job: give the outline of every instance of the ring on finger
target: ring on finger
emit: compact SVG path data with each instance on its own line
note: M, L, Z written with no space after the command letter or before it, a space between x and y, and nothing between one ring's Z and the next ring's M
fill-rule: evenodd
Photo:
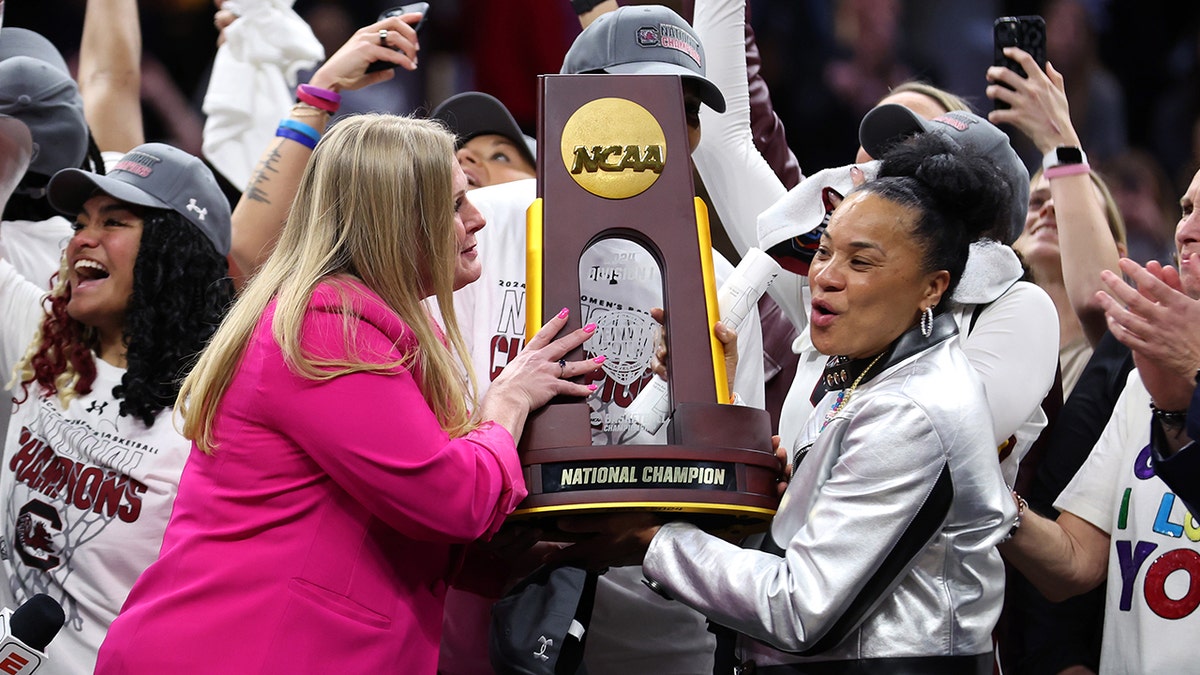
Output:
M561 359L557 362L560 367L560 376L559 374L560 379L565 377L565 368L567 364L566 359Z
M386 46L388 38L389 31L385 29L380 29L379 34L379 38L380 44Z

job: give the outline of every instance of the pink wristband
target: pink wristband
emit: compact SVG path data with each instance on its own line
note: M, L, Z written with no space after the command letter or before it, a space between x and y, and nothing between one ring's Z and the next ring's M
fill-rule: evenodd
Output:
M1079 175L1090 173L1090 166L1086 163L1079 163L1075 164L1065 164L1057 165L1045 170L1044 174L1048 180L1051 180L1060 177Z
M336 113L339 107L339 105L314 96L301 90L297 90L297 100L301 102L330 114Z
M336 105L340 105L342 97L339 93L326 89L307 84L302 84L298 86L298 90Z

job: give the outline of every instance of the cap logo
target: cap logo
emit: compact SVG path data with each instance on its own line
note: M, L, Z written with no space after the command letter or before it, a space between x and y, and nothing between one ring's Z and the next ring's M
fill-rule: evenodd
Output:
M657 46L659 43L659 37L656 27L640 27L637 32L637 41L640 46L647 47Z
M672 24L660 24L659 29L660 46L680 52L688 56L698 67L703 68L699 43L687 30Z
M203 222L207 213L207 208L199 207L195 198L190 198L189 203L185 206L186 210L194 212L198 214L198 219Z
M972 123L973 124L977 121L970 118L965 118L954 115L951 113L934 118L932 121L941 123L951 127L960 132L966 132Z
M578 185L594 195L610 199L626 199L642 193L655 183L665 166L667 155L665 134L660 124L647 109L630 100L612 97L593 100L581 106L572 114L563 127L560 150L564 168Z
M114 167L113 171L124 171L132 173L143 178L147 178L152 174L155 164L161 162L161 159L150 154L138 151L134 151L126 154L118 164Z

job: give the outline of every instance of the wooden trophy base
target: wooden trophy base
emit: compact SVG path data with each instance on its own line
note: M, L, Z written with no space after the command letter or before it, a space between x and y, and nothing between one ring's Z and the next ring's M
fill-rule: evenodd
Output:
M766 411L741 406L693 403L680 405L674 413L675 429L688 430L666 445L582 445L525 450L521 457L529 495L509 519L533 524L549 532L556 531L556 519L601 513L638 511L662 513L670 518L692 522L706 531L739 534L764 530L778 508L779 461L770 449L769 422Z

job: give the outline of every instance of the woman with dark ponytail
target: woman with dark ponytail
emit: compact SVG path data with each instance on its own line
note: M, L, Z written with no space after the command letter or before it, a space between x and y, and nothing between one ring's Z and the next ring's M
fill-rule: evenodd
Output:
M985 391L954 337L959 329L946 307L963 271L971 243L994 226L1008 193L993 164L938 134L919 134L884 155L878 177L851 191L833 214L811 264L811 334L814 347L831 358L813 397L815 408L802 431L791 480L760 550L743 549L684 522L659 523L653 514L613 517L595 528L605 533L572 547L563 555L599 567L640 562L651 586L739 633L737 660L755 663L756 673L992 673L991 632L1002 606L1004 571L996 546L1011 529L1017 510L999 471Z

